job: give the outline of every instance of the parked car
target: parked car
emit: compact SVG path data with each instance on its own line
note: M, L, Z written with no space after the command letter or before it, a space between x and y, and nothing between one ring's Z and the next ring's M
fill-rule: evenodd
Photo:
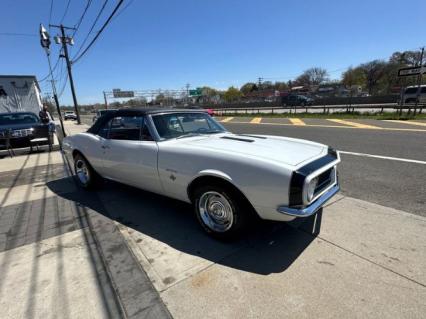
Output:
M262 135L232 134L202 110L124 109L109 113L101 118L86 132L67 137L63 141L64 152L74 166L77 181L83 188L93 188L103 177L193 204L197 219L201 226L208 234L221 239L233 237L245 228L249 220L256 215L264 220L286 221L311 216L320 210L323 205L339 191L336 166L340 161L339 153L325 145L299 139Z
M97 110L95 115L92 120L93 123L96 122L97 119L104 115L110 113L108 112L113 112L117 110L115 109L100 109L102 110Z
M289 94L289 95L282 97L281 101L283 106L308 106L313 105L314 100L311 98L307 97L303 95Z
M0 113L0 139L3 140L9 139L11 148L31 147L31 141L38 139L46 139L37 144L43 144L47 145L53 141L53 133L55 128L53 123L43 124L38 116L31 112L18 112L14 113Z
M420 88L417 86L409 86L405 89L403 97L404 101L404 104L416 103L417 97L418 95L418 103L425 104L426 104L426 85L421 85Z
M65 111L64 115L64 119L67 120L77 120L77 116L76 116L75 112L71 111Z

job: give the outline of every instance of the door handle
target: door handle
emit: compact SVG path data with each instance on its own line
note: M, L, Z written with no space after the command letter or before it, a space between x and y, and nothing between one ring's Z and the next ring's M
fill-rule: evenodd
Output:
M103 149L108 149L111 147L103 145L100 147Z

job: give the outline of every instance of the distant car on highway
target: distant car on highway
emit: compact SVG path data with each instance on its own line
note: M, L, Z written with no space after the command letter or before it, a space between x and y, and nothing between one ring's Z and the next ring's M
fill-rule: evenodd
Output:
M173 109L122 109L107 114L101 118L86 132L66 137L63 142L64 153L73 164L77 181L83 188L93 188L100 179L107 178L190 203L194 206L195 214L200 225L208 234L220 239L232 238L246 228L250 218L257 216L265 220L287 221L310 216L321 210L322 206L339 191L336 166L340 161L339 153L325 145L299 139L271 136L230 133L203 110Z
M65 111L64 115L64 119L67 120L77 120L77 116L76 116L75 112L71 111Z
M214 116L214 110L210 108L203 108L199 106L186 106L185 109L190 109L203 110L209 114L210 116Z
M14 113L0 113L0 146L7 138L10 142L10 146L13 148L31 147L31 141L38 139L45 139L45 141L40 141L39 144L48 144L53 141L53 133L55 128L53 123L44 124L37 115L31 112L18 112Z
M102 110L97 110L95 115L92 119L92 122L96 122L97 119L106 114L110 112L113 112L117 110L115 109L100 109Z
M417 94L418 96L418 103L426 104L426 85L421 85L420 88L417 86L409 86L405 89L403 97L404 101L404 105L405 104L415 103L417 99Z
M291 94L288 95L283 97L282 97L281 101L282 105L287 106L303 106L301 107L313 105L314 100L311 98L307 97L303 95Z

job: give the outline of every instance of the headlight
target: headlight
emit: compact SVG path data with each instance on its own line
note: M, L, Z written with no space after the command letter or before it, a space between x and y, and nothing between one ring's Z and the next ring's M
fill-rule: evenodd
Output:
M309 203L312 199L313 199L316 187L317 187L318 182L318 178L316 177L311 180L308 186L307 193L307 197Z

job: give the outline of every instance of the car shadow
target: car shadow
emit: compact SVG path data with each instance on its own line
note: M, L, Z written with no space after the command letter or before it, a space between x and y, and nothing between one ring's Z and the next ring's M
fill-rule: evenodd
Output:
M71 191L69 185L74 182L72 176L48 182L47 185L51 191L68 200L76 202L80 206L84 206L97 213L101 214L130 228L132 233L137 232L155 239L181 252L206 259L212 262L245 271L264 275L283 272L296 260L315 238L320 230L322 211L312 218L304 219L303 222L284 223L257 221L250 231L240 239L230 242L222 242L211 238L204 233L194 217L192 208L189 204L118 183L110 181L105 182L96 192L84 190L77 186ZM145 244L140 241L139 245Z

